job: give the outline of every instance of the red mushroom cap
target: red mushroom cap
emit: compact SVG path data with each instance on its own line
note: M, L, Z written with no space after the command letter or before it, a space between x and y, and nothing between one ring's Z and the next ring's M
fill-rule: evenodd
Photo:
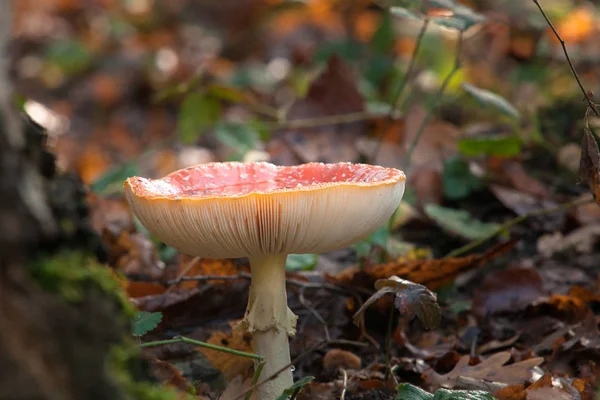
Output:
M314 163L282 167L263 162L251 163L204 163L177 171L161 179L129 178L124 185L126 196L133 211L148 230L161 240L187 254L215 258L228 258L266 254L319 253L344 247L366 237L384 224L398 206L404 191L405 174L399 170L362 164L340 163L332 164Z

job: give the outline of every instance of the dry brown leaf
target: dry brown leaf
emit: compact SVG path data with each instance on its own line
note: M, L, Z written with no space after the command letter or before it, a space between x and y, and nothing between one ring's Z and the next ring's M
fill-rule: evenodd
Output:
M213 367L219 370L228 381L239 375L245 377L249 376L250 371L254 364L252 359L247 358L216 350L199 347L197 351L201 352L211 363ZM235 324L231 323L232 329L232 333L216 332L205 342L235 350L252 353L252 335L239 329L233 329Z
M531 390L527 390L526 400L546 400L550 399L555 400L573 400L573 397L568 393L559 388L555 387L544 387Z
M523 384L517 384L515 385L510 385L498 390L494 392L494 396L499 400L526 400L526 394L525 389Z
M239 398L240 395L250 389L251 385L251 378L244 379L244 376L239 375L229 381L225 390L218 399L221 400L231 400ZM253 393L250 400L256 400L255 393Z
M457 380L461 377L469 378L486 381L504 383L509 385L522 384L531 378L531 369L543 363L544 359L540 357L533 358L508 365L503 365L510 360L511 355L508 351L495 354L476 365L470 367L469 363L471 358L467 355L462 357L451 372L447 374L441 375L432 370L425 371L423 374L424 379L431 384L437 387L444 387L451 388L455 387Z
M544 184L530 175L519 161L512 159L499 158L491 156L488 162L488 166L495 179L521 192L526 193L536 198L542 199L546 199L550 196L550 192Z
M588 184L589 187L594 196L596 202L600 204L600 153L597 142L589 129L585 129L582 144L582 151L579 169L579 178L581 182Z
M482 319L492 314L504 312L515 312L525 308L545 295L542 278L535 270L522 268L508 268L508 269L496 271L487 275L484 281L476 290L472 306L472 311L478 318Z
M481 266L511 250L517 242L510 241L499 245L482 254L472 255L465 257L446 259L418 260L399 263L395 262L373 265L360 268L348 268L336 275L326 277L334 283L360 287L372 288L375 281L393 276L427 286L431 290L439 288L452 281L459 275L464 272Z
M91 223L92 227L98 234L102 233L104 229L110 227L111 230L118 231L124 230L129 231L133 229L133 221L129 207L124 197L101 197L90 192L87 196L87 202L89 207Z
M340 369L344 369L346 370L350 369L357 370L361 368L361 358L355 354L351 352L345 350L339 349L332 349L327 352L323 358L323 369L328 373L332 373L336 372Z
M185 255L181 255L179 270L175 274L175 271L169 272L168 280L179 278L182 272L185 277L198 276L236 276L240 271L248 272L248 269L241 269L230 259L214 259L202 258L194 262L195 257ZM199 285L208 284L229 284L233 281L215 280L210 280L206 281L183 281L174 286L178 289L193 289Z
M104 229L103 234L104 241L108 247L109 257L109 264L126 275L133 275L149 277L155 280L161 279L164 274L164 263L158 256L154 243L145 235L138 233L131 233L127 231L119 231L115 229Z
M167 385L172 386L183 392L189 392L190 384L183 376L179 370L171 364L165 361L162 361L158 359L152 359L150 362L151 372L154 377L160 382Z
M148 296L161 294L165 292L166 288L162 285L156 283L140 281L141 282L133 281L128 281L126 285L126 290L128 297L133 298L138 298Z
M268 150L274 163L281 165L287 165L313 161L328 162L355 161L359 160L359 153L354 144L357 138L366 131L366 122L361 121L347 123L298 128L288 127L275 135L268 145ZM364 101L356 85L356 78L350 67L339 56L334 56L329 59L326 69L311 85L305 98L295 101L288 111L286 119L293 125L294 121L343 115L364 111Z

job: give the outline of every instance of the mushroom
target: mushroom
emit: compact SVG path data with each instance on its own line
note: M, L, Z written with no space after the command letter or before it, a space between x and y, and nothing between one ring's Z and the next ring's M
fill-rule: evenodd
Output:
M400 170L362 164L342 163L329 164L309 163L296 166L277 166L264 162L244 163L227 162L202 164L176 171L161 179L129 178L124 183L125 194L132 210L146 228L161 240L185 254L211 258L226 258L249 257L252 276L248 303L245 315L240 325L253 335L253 350L267 360L261 376L269 377L290 363L289 336L294 335L297 317L287 306L285 274L286 259L289 254L321 253L343 248L368 236L384 224L398 207L404 192L405 174ZM272 400L293 384L292 370L288 369L257 388L257 399Z

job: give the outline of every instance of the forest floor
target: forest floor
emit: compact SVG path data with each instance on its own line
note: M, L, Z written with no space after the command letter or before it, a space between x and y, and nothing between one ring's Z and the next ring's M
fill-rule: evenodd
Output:
M402 204L388 225L350 248L326 254L293 255L287 260L289 305L299 317L298 332L291 340L294 377L305 386L291 396L298 399L426 399L439 388L489 391L499 400L536 399L595 399L600 380L600 209L592 194L598 192L599 159L594 130L600 120L588 106L598 85L600 10L589 1L548 1L541 10L533 0L502 6L483 1L431 1L429 9L421 5L385 7L379 2L224 0L217 2L85 1L22 1L16 7L13 74L23 110L48 131L50 147L61 170L78 175L89 188L90 223L103 241L102 263L122 275L128 296L141 313L133 328L141 343L183 337L251 354L251 337L231 328L243 317L249 285L247 259L217 260L186 256L159 242L132 216L121 189L128 176L160 177L185 166L214 161L268 161L285 166L309 162L362 162L403 169L409 177ZM188 343L143 347L158 380L202 399L233 399L250 387L254 360ZM362 303L376 291L374 282L395 276L413 282L397 289L397 301L384 297L367 310L358 326L352 319ZM435 327L427 316L436 307L425 300L436 294L442 321ZM555 32L564 40L578 76L574 77Z

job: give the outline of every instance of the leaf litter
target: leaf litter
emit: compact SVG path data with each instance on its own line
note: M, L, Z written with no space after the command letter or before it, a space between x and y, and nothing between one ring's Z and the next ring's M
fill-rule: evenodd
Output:
M183 336L234 350L251 352L252 341L232 327L243 314L249 285L248 260L197 260L158 243L132 218L121 192L121 181L131 174L159 177L178 168L208 161L263 159L286 165L309 161L362 161L403 168L412 141L419 136L411 161L405 207L410 207L410 218L399 218L380 240L366 241L366 251L358 255L356 249L293 261L287 284L290 306L302 319L291 345L297 386L289 391L298 398L395 399L491 398L504 399L594 398L600 379L598 317L600 302L600 271L597 266L600 212L592 201L548 214L534 214L592 195L598 203L600 160L593 118L564 64L544 48L561 51L535 9L516 10L470 2L474 9L451 1L430 2L430 9L394 7L389 13L376 3L358 2L353 8L327 0L288 7L279 1L249 2L243 14L232 1L134 10L107 1L88 11L82 2L49 2L52 6L36 12L65 29L59 41L46 36L38 23L19 30L32 46L16 43L18 88L28 98L45 99L46 120L70 123L48 125L60 167L77 173L90 189L88 197L92 225L102 243L99 258L124 279L123 287L138 311L131 330L145 342ZM251 386L254 362L231 354L180 343L142 350L151 361L156 380L201 398L236 398ZM592 32L600 19L594 7L578 6L553 12L567 44L577 43L583 54L600 54ZM431 19L397 110L390 109L390 97L403 82L425 18ZM462 67L440 98L433 100L456 57ZM499 226L513 218L537 215L496 234ZM454 55L457 30L466 30L461 55ZM476 246L454 258L443 256L473 242ZM600 80L591 73L584 74L590 88ZM16 20L30 19L25 2ZM75 24L69 16L88 15ZM498 26L495 16L502 17L508 25ZM216 23L218 30L200 28Z

